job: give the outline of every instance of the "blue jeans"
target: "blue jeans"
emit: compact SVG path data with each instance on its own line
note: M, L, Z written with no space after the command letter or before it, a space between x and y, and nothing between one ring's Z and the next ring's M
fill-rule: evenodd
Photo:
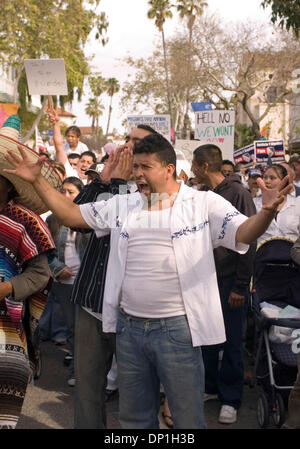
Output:
M173 317L162 319L148 319L132 317L120 310L117 325L116 355L118 367L119 399L119 417L122 428L133 429L159 429L158 413L160 408L160 382L162 383L167 397L175 428L182 429L193 429L206 428L204 414L203 396L204 392L204 371L201 348L192 346L191 334L186 316Z
M235 277L231 276L224 278L218 279L218 284L222 307L223 314L226 333L226 342L221 345L203 346L202 350L205 369L205 392L211 394L218 394L220 400L223 405L230 405L236 409L240 409L243 390L244 378L243 353L243 325L245 317L245 307L235 308L231 308L228 302L229 296L235 282ZM219 366L219 351L224 350L220 368ZM247 292L245 291L245 297Z
M66 323L61 306L54 294L53 286L48 297L46 305L42 315L39 321L40 336L42 340L49 340L49 339L54 341L59 340L66 340L67 336L67 327Z

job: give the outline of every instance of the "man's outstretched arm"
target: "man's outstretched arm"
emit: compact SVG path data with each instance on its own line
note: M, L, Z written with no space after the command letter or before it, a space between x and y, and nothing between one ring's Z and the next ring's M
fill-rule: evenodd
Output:
M27 156L21 146L19 146L20 156L16 156L13 152L9 151L5 156L6 160L15 168L11 170L7 169L3 171L20 177L26 181L31 183L39 196L43 201L56 216L62 224L68 227L89 228L86 222L83 218L80 211L80 207L71 200L59 192L51 186L49 184L42 175L41 172L45 157L39 158L37 162L32 162Z

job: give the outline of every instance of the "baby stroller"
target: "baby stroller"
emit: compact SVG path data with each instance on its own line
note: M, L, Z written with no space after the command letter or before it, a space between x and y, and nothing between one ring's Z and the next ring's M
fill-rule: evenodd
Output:
M259 245L256 255L253 274L251 300L255 326L255 345L256 351L252 387L256 384L262 388L258 399L257 408L257 419L261 428L267 427L271 416L276 427L280 428L285 420L285 412L289 394L297 375L297 353L291 336L296 334L295 329L300 329L300 267L293 262L290 256L290 252L293 242L285 238L269 238ZM294 312L286 318L280 318L287 309ZM283 332L281 338L275 337L275 329ZM287 339L284 343L282 336ZM289 333L291 338L285 336Z

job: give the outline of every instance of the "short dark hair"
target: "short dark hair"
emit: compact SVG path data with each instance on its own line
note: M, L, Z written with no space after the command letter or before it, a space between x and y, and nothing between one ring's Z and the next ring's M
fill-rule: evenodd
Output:
M150 126L149 125L139 124L137 127L138 129L142 129L151 133L152 134L160 134Z
M174 179L176 179L176 154L174 149L170 142L157 132L156 132L148 135L135 144L133 150L133 154L140 154L144 153L149 154L156 154L158 159L162 164L166 166L170 164L174 165L175 169L173 175Z
M73 125L69 127L68 127L65 132L65 135L66 137L69 131L72 131L77 135L78 139L81 135L81 133L80 128L74 125Z
M73 176L69 177L67 177L62 183L63 186L66 182L67 183L74 185L78 190L80 192L84 185L82 181L78 178Z
M96 163L97 162L97 158L94 152L92 151L85 151L80 155L80 159L84 156L88 156L92 157L93 161L93 163Z
M222 160L222 165L231 165L234 169L235 167L235 166L233 162L229 160Z
M76 153L70 153L68 156L69 161L71 159L75 159L80 158L80 154Z
M219 147L215 145L210 144L206 144L199 147L195 149L193 153L195 160L198 165L202 165L205 163L207 163L211 172L220 172L222 167L222 153Z

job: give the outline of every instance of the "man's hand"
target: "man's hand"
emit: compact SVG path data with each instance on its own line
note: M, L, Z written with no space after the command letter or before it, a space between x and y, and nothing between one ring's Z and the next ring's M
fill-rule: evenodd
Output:
M231 308L239 308L244 306L245 301L245 297L242 295L236 294L238 293L231 292L228 301Z
M13 293L13 288L11 282L7 281L5 282L1 282L0 285L0 300L1 300Z
M60 121L58 114L55 110L48 105L45 111L48 116L49 120L50 121L52 125L58 124Z
M262 193L262 209L269 211L276 211L278 206L284 201L286 195L293 189L293 185L291 179L287 176L282 179L278 187L274 189L270 189L266 188L265 184L262 178L257 178L257 183Z
M118 163L111 175L112 178L119 178L128 181L130 178L132 174L133 162L133 154L131 149L127 148L125 148L120 154Z
M35 163L28 157L26 153L21 146L17 146L21 157L17 156L13 151L8 150L4 157L15 169L2 169L6 173L18 176L22 179L33 184L41 173L42 166L46 160L46 156L41 156Z
M125 145L121 146L119 146L116 150L110 153L109 157L106 162L105 166L102 171L100 175L102 183L109 184L111 180L112 174L119 162L119 158L121 153L125 148Z
M57 277L57 279L61 280L62 279L67 279L73 276L74 276L74 274L71 268L69 267L67 267L63 269Z

